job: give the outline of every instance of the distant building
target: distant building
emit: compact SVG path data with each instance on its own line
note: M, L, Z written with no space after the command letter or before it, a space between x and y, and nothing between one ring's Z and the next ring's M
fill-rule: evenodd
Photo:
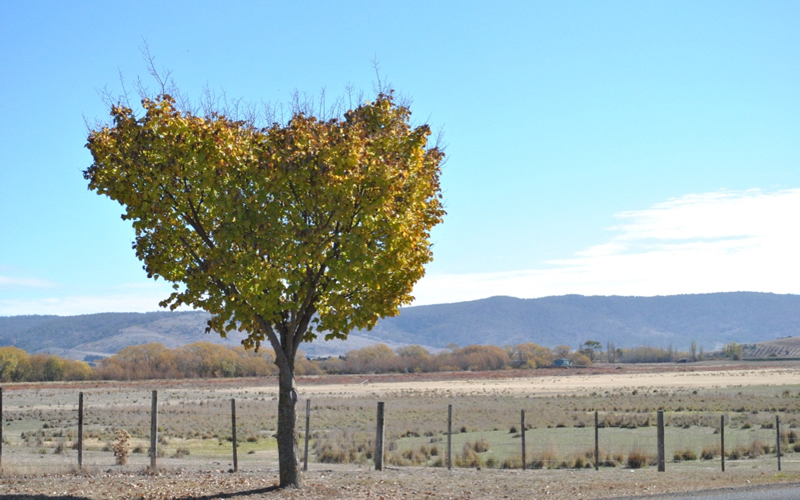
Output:
M569 359L563 358L559 358L554 361L552 366L555 367L561 367L565 368L572 367L572 363Z

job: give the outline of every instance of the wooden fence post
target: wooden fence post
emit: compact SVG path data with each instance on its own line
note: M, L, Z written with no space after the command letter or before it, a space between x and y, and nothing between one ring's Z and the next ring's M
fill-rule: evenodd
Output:
M378 402L377 411L377 423L374 460L375 470L382 471L383 467L384 439L384 402Z
M451 446L452 424L452 404L448 404L448 409L447 432L447 469L451 470L452 463L451 456Z
M304 463L303 470L306 471L308 470L308 456L309 444L310 422L310 401L308 398L306 401L306 425L305 434L304 457Z
M720 425L720 439L721 447L720 445L721 451L721 468L722 472L725 472L725 445L724 436L725 420L725 416L721 414Z
M522 470L526 470L526 455L525 426L525 413L524 408L521 412L521 444L522 466Z
M776 436L776 450L778 471L781 472L781 443L780 426L780 422L779 417L777 414L775 418Z
M231 409L232 431L232 441L233 463L233 471L238 473L238 445L237 441L236 418L236 413L235 398L231 398Z
M158 430L157 419L157 390L152 390L151 411L151 424L150 447L150 472L153 473L156 471L157 443L157 436Z
M664 432L664 414L663 410L659 410L657 416L657 438L658 442L657 447L658 459L658 472L665 472L665 455Z
M599 469L599 419L598 412L596 409L594 416L594 433L595 449L594 453L595 457L595 470L598 471Z
M79 470L82 470L82 461L83 439L84 396L84 392L79 392L78 419L78 428L77 439L78 441L77 446L78 466Z
M0 471L2 468L2 455L3 433L3 401L2 395L3 397L3 390L0 386Z

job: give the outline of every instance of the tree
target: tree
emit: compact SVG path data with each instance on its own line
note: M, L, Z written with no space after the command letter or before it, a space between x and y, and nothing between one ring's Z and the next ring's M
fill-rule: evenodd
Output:
M393 362L397 357L394 351L385 344L374 344L358 350L352 350L347 352L345 357L348 365L353 372L358 373L378 373L387 372L391 370Z
M0 382L15 382L24 380L29 373L30 369L30 357L24 350L11 346L0 347Z
M724 350L724 356L733 360L741 360L743 357L743 345L735 342L732 342L725 345Z
M582 348L579 352L590 359L593 362L595 359L595 354L598 354L602 352L602 345L599 341L591 340L587 340L582 344Z
M617 354L615 346L613 342L609 341L607 343L607 359L609 363L614 363L616 362Z
M516 345L512 348L511 357L515 366L521 368L540 368L552 366L554 359L553 351L545 347L532 343L524 343Z
M111 105L112 123L90 131L87 144L94 161L84 173L90 189L119 202L124 208L123 220L131 221L136 232L133 247L148 276L173 282L174 292L160 305L174 309L185 304L211 312L208 328L224 336L231 330L246 331L245 347L258 349L266 341L274 350L279 373L278 448L281 487L302 485L296 458L295 424L297 393L293 384L298 346L324 332L325 339L344 339L353 328L372 328L380 317L396 315L400 306L412 301L412 286L424 275L424 265L432 260L430 231L443 217L439 179L444 152L428 145L429 126L410 126L410 109L395 102L392 91L379 93L377 98L345 113L341 118L320 119L296 109L288 123L259 128L251 121L241 121L212 110L201 115L185 108L179 109L162 87L162 95L141 100L145 115L139 118L125 102Z

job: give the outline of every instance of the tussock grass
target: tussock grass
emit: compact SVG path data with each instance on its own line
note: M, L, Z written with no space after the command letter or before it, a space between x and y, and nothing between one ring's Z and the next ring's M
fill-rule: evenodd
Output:
M600 466L627 465L627 451L638 446L647 457L654 456L656 410L666 409L668 456L692 463L685 455L690 452L705 460L718 459L719 414L727 414L726 443L745 443L732 453L746 458L774 454L774 414L780 414L785 453L800 451L795 427L800 425L800 399L794 386L786 397L787 386L699 390L677 388L655 392L645 387L629 388L542 397L529 397L479 390L456 397L434 388L423 390L401 390L381 396L387 410L387 463L434 466L445 464L446 404L453 404L453 462L455 466L510 468L522 467L519 410L526 410L527 457L531 466L551 468L593 466L594 457L585 451L593 447L594 410L600 412ZM182 448L188 451L182 458L196 460L218 459L231 455L230 397L236 396L240 458L252 451L256 457L274 456L277 406L274 388L249 387L230 389L187 385L159 390L160 450L171 458ZM39 390L15 390L4 393L4 443L9 449L32 454L42 453L49 459L75 457L77 390ZM369 394L346 398L335 395L314 397L311 415L311 462L366 463L372 460L377 396ZM149 446L150 390L102 387L83 389L86 395L84 451L99 453L101 463L114 463L113 451L100 452L106 443L114 441L114 429L123 428L130 433L131 455L137 460L145 460ZM463 451L467 442L472 452ZM302 414L303 400L297 407Z

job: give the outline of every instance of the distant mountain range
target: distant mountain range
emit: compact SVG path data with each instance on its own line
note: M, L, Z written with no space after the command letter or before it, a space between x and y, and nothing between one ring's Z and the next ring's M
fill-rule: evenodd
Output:
M709 352L729 342L752 344L800 335L800 295L781 295L762 293L736 292L651 297L587 296L574 295L528 299L494 297L475 301L403 308L399 316L381 320L373 331L353 331L347 341L325 341L320 339L300 348L309 356L337 355L375 343L387 343L391 348L415 343L436 351L454 343L461 346L475 344L510 345L531 342L544 346L568 345L575 348L587 340L596 340L604 344L610 341L617 347L649 346L668 347L686 351L693 341ZM31 352L50 352L75 359L112 354L127 346L155 341L173 347L201 340L238 345L243 337L240 333L223 340L217 334L204 334L208 314L201 312L154 312L150 313L107 313L78 316L22 316L0 317L0 345L13 345Z

